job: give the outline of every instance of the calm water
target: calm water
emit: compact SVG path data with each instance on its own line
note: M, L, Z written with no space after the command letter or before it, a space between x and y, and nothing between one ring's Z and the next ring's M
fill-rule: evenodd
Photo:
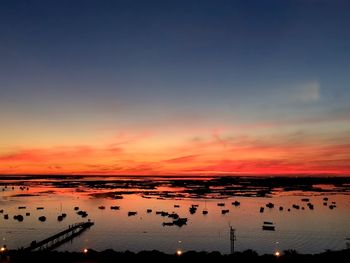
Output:
M141 194L133 194L123 195L124 199L94 198L90 194L101 190L67 188L61 187L43 186L39 184L32 184L29 190L21 191L17 185L13 190L11 185L0 192L0 209L4 209L4 214L9 214L9 219L5 220L0 213L0 234L1 242L9 248L16 248L28 246L32 240L41 240L63 229L71 224L89 219L95 222L94 226L72 241L61 246L58 250L80 251L86 247L101 250L111 248L122 251L127 250L136 251L157 249L165 252L172 253L177 249L185 250L230 252L229 226L232 225L236 230L236 239L235 246L237 251L252 249L260 253L272 253L276 250L294 249L303 253L316 253L329 249L334 250L346 248L345 238L350 237L350 196L343 194L322 194L315 192L306 192L298 191L275 194L272 198L242 197L223 199L186 199L176 200L143 198ZM182 217L188 218L188 224L182 227L172 226L163 226L162 223L172 221L154 213L161 210L169 212L176 212ZM262 231L262 225L264 221L272 221L276 227L276 231ZM75 206L88 212L89 216L84 219L77 215L73 208ZM326 195L329 199L328 204L334 201L337 207L332 210L323 205L323 199ZM264 214L259 212L259 208L269 202L275 203L275 208L271 209L265 208ZM307 197L316 207L311 211L301 199ZM198 210L193 216L189 212L189 207L193 204L198 205ZM57 216L61 213L67 213L67 218L61 222L57 222ZM17 214L24 215L24 222L19 222L12 218ZM38 217L44 214L47 218L47 222L39 222ZM305 210L292 208L292 204L304 206ZM237 208L230 203L237 200L242 204ZM121 210L111 210L109 206L119 205ZM137 215L129 217L127 211L137 211ZM230 209L229 213L224 215L220 214L222 209ZM203 209L208 209L208 215L202 215ZM218 202L225 203L225 207L218 207ZM27 208L19 211L18 206L25 206ZM283 212L278 210L278 206L284 206ZM30 194L33 196L16 196L22 194ZM152 209L153 213L147 213L146 209ZM36 210L41 205L45 210ZM30 212L31 216L25 216L25 212ZM103 211L98 206L106 206ZM175 204L181 207L174 208ZM287 208L292 209L288 213Z

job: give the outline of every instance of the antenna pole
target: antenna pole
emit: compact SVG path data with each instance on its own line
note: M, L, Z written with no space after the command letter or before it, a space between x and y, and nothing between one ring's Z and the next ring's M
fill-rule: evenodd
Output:
M230 234L231 250L231 254L235 253L234 252L235 246L236 235L235 237L235 229L232 228L232 226L230 226Z

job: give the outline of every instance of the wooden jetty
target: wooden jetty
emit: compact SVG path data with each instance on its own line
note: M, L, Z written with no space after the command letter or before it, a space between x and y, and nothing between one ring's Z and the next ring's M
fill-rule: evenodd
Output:
M38 242L36 241L32 241L32 242L29 247L28 247L24 249L25 251L44 250L51 250L58 247L59 246L66 242L71 240L75 237L79 235L87 229L91 227L95 223L88 221L90 222L82 222L71 225L66 229L54 235L43 240Z

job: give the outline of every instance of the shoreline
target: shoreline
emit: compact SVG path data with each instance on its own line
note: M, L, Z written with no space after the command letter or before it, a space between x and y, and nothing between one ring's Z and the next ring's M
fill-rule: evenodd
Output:
M261 174L247 173L243 174L241 173L207 174L183 174L179 173L180 174L115 174L0 174L0 180L7 179L25 178L30 179L36 179L65 178L69 179L94 178L135 178L165 178L163 179L170 178L168 179L177 178L199 178L197 179L204 178L248 178L252 179L267 178L297 178L301 179L306 178L330 178L328 179L337 178L350 178L350 174L319 173L315 174L311 173L289 173Z
M5 263L42 262L48 262L53 263L57 262L74 263L89 263L116 262L118 261L123 262L129 261L136 262L188 262L236 262L277 262L332 262L350 263L350 249L346 249L337 251L332 251L328 250L324 252L316 254L299 254L297 251L291 250L284 251L279 254L268 254L258 255L254 250L248 250L241 252L236 252L233 254L222 254L216 251L210 252L203 252L189 251L181 253L167 254L156 250L148 251L142 251L137 253L128 251L119 252L109 249L102 251L95 251L90 249L83 252L66 252L52 251L30 252L25 252L21 250L11 250L1 254L0 262Z
M0 186L12 185L29 187L35 185L43 185L58 188L65 188L76 189L79 187L97 191L99 192L92 193L92 197L99 198L109 198L113 199L115 195L126 195L134 193L142 195L146 198L182 198L186 197L191 198L214 198L212 197L224 198L237 196L254 197L271 197L274 193L282 191L286 192L298 191L319 193L320 194L331 194L335 192L346 194L350 194L350 177L226 177L200 177L196 178L192 177L130 177L56 177L4 177L0 177ZM328 187L319 187L323 185Z

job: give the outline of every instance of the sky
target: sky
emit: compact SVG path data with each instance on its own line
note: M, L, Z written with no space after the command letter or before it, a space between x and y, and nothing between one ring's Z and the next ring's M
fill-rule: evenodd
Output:
M32 1L0 0L0 174L55 174L176 175L235 175L239 174L270 175L350 175L350 169L350 2L337 0L233 1L220 0L136 1L64 1Z

